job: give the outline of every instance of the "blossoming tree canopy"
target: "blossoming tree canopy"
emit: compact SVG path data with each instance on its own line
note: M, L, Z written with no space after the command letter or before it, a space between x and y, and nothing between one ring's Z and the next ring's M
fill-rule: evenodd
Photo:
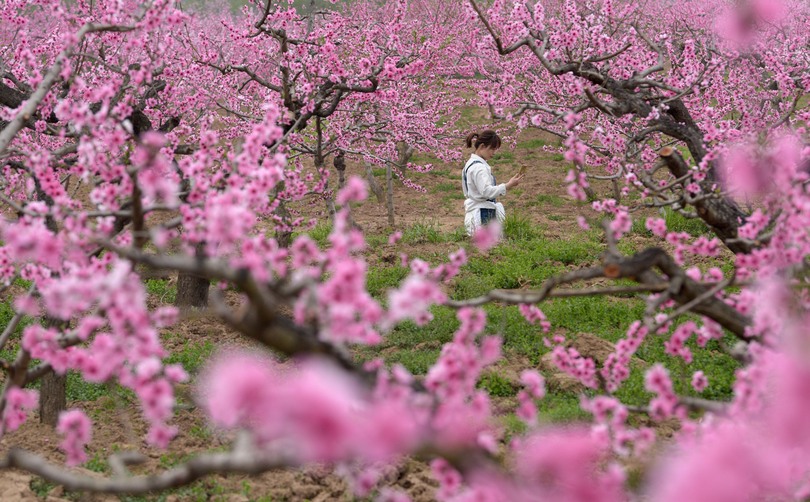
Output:
M0 280L12 316L0 333L0 348L12 348L0 396L0 431L13 435L38 405L33 384L45 374L75 372L88 382L114 382L133 391L148 427L146 442L164 448L176 434L174 386L190 378L182 367L170 364L159 333L177 320L174 308L149 308L141 271L147 269L193 274L215 282L212 311L235 331L290 362L257 351L221 354L196 380L198 402L214 426L237 432L231 450L202 454L177 467L148 476L131 475L125 467L139 458L132 450L114 456L112 478L85 478L20 448L2 452L0 466L20 468L75 490L140 494L179 486L216 472L256 473L315 462L347 465L357 495L402 501L402 494L376 488L383 465L413 454L428 458L440 486L436 496L448 500L625 500L640 493L627 479L628 464L650 463L640 494L653 500L805 499L810 492L805 394L810 382L806 354L804 269L809 250L805 90L809 84L806 3L758 0L734 6L725 2L507 1L453 3L457 26L449 26L435 1L356 2L321 11L268 0L249 3L239 15L194 13L177 2L10 0L0 5L0 201ZM366 183L351 177L334 198L339 205L325 248L304 233L283 246L266 231L281 204L325 190L328 176L306 171L297 154L323 159L332 148L390 160L400 141L441 151L456 134L453 111L471 91L496 117L558 134L572 169L569 193L579 199L594 179L616 180L617 196L593 202L593 209L608 214L603 261L550 278L537 291L491 291L478 298L450 299L447 289L469 258L462 248L436 266L420 259L405 260L407 275L383 300L368 291L367 239L349 218L348 207L367 198ZM526 431L504 442L488 394L477 386L483 370L501 358L503 339L487 332L484 303L513 304L547 342L554 364L585 387L580 406L593 417L593 424L557 428L539 424L537 402L546 396L545 377L528 366L521 371L515 413ZM537 304L558 295L572 295L559 287L597 279L628 279L636 285L583 289L575 294L640 293L647 307L601 364L569 347ZM651 336L666 336L666 354L687 365L715 339L740 363L730 402L679 395L679 379L699 394L711 384L700 369L672 372L663 360L649 365L643 383L650 399L642 406L628 406L617 397L631 374L631 357ZM438 304L457 309L458 328L423 378L381 361L358 364L346 347L377 344L401 322L428 325ZM643 207L669 207L706 221L715 238L671 232L663 219L648 218L645 228L668 244L626 256L617 243L632 226L633 213ZM93 425L86 413L74 408L61 413L56 425L67 464L84 463ZM631 412L680 423L681 435L657 448L655 430L628 418ZM734 255L729 270L687 268L694 256ZM226 287L241 295L239 309L223 300ZM497 240L484 232L475 241L488 250Z
M738 236L738 229L747 218L731 201L711 195L725 178L749 178L742 163L724 178L726 158L740 146L763 134L782 135L804 122L807 112L796 109L806 86L807 56L800 22L808 16L804 2L751 2L740 5L719 1L638 4L607 1L591 5L571 2L495 2L487 9L469 1L471 16L487 20L479 26L481 49L491 54L480 63L479 71L487 77L478 97L498 115L513 118L519 126L541 128L564 139L567 159L576 165L569 178L571 194L582 199L589 179L613 179L623 184L620 195L638 191L649 206L672 208L703 219L732 250L751 251L750 243ZM619 217L614 229L623 234L629 227ZM614 215L625 210L617 206L609 209Z

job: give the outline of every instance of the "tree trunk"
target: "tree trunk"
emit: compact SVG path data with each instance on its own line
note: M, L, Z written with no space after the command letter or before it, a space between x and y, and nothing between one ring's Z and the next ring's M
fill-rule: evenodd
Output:
M392 167L390 163L386 163L386 199L388 218L388 222L390 227L394 227L395 223L395 218L393 200L393 186Z
M338 171L338 190L342 189L345 185L345 171Z
M42 377L39 398L40 422L55 427L57 424L60 413L66 409L66 375L58 375L51 371L46 374Z
M292 239L292 232L287 228L276 228L276 240L280 248L287 248L290 246ZM282 225L288 226L291 221L290 214L286 207L284 201L280 201L279 205L277 206L276 213L281 219Z
M614 194L614 200L615 198L617 204L621 204L622 196L620 187L618 182L615 178L611 180L612 185Z
M331 220L333 220L336 213L335 199L334 195L330 192L328 178L324 186L324 191L325 195L324 197L327 211ZM315 167L319 172L324 166L324 160L322 156L316 154L315 159ZM344 173L340 173L341 179Z
M316 152L314 158L315 169L320 173L323 170L325 163L323 152L323 135L321 120L319 116L316 116L316 135L317 139L316 146ZM327 179L324 188L326 208L330 218L333 222L336 212L334 197L329 188L328 177ZM343 173L340 173L341 183L343 178Z
M757 244L753 242L744 240L738 240L738 229L746 223L747 215L737 205L733 200L722 194L717 194L717 196L698 199L693 204L699 216L725 244L734 254L749 253L754 250ZM685 176L689 171L689 166L678 151L671 147L665 147L660 150L659 155L671 174L677 178ZM713 183L707 179L700 183L706 192L710 192Z
M175 302L175 306L183 308L183 307L204 308L208 306L208 296L210 283L207 278L189 274L178 273L177 292ZM204 259L204 243L199 243L195 248L196 257L199 259Z
M599 199L598 198L590 184L582 188L586 195L588 202L592 202ZM583 172L582 167L577 163L575 163L575 167L578 172Z
M377 181L374 175L372 166L370 162L366 161L365 164L367 181L372 192L373 192L379 203L383 203L385 198L384 191L383 189Z
M39 398L40 422L55 427L57 424L60 413L66 409L66 388L67 374L57 375L52 369L42 377ZM64 327L68 324L56 318L45 316L44 321L45 327L56 328ZM51 215L46 216L46 227L51 231L55 233L59 230L56 221ZM46 200L52 207L52 200L42 191L37 182L37 190L39 199Z
M393 197L393 180L392 165L388 162L386 165L386 183L388 220L389 226L394 227L395 223ZM413 148L409 146L404 142L399 142L397 145L397 149L398 155L397 164L400 169L405 169L413 154Z

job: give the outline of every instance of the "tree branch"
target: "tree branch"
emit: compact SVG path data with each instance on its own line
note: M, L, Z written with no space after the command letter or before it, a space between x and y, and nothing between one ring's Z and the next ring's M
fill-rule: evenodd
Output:
M42 457L20 449L12 448L4 458L0 459L0 467L21 469L36 475L50 482L64 486L67 490L99 493L140 494L187 485L207 475L232 473L256 475L270 470L295 466L295 462L280 455L269 455L254 451L242 451L238 449L224 453L212 453L199 455L186 463L156 475L144 476L101 478L80 475L50 463ZM122 458L120 462L131 463L133 459Z

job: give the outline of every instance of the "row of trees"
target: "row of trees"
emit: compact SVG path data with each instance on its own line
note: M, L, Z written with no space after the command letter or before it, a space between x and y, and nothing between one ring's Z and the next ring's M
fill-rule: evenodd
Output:
M68 464L82 463L91 423L80 410L63 411L64 373L75 370L90 382L114 381L135 391L150 427L146 441L160 447L172 440L173 386L188 378L181 367L166 364L158 331L176 320L175 309L148 310L141 273L153 269L180 275L206 289L211 280L240 292L244 305L234 311L214 288L211 306L234 330L278 353L301 358L292 372L255 353L218 358L205 374L200 401L215 425L241 431L230 452L201 455L176 468L149 477L122 475L137 456L125 451L110 460L120 475L110 479L82 478L23 449L4 452L2 466L22 468L72 489L136 494L178 486L214 472L254 473L313 462L351 463L359 496L374 490L381 465L413 453L432 458L441 498L457 500L621 500L633 496L623 474L628 456L648 463L652 450L660 456L643 489L655 500L733 500L807 497L808 453L804 391L810 383L802 320L808 315L803 276L809 249L804 93L809 84L806 5L801 2L753 0L740 5L716 0L679 2L566 1L354 2L331 9L259 0L237 15L187 12L177 2L10 0L0 6L0 160L3 170L0 263L5 301L16 310L0 337L0 348L14 347L0 396L3 434L18 428L38 402L30 384L41 379L39 414L63 435ZM437 267L412 259L408 276L382 306L365 289L364 235L352 224L347 205L367 197L365 182L353 177L336 187L326 166L331 154L392 166L401 177L411 152L422 149L455 160L455 111L470 94L497 119L544 130L563 138L572 196L583 199L593 178L613 180L613 195L593 205L607 216L604 262L550 279L539 291L491 292L483 297L451 302L441 291L467 261L462 249ZM500 338L484 335L484 302L519 304L527 322L545 321L538 305L563 286L596 278L633 279L638 286L582 290L583 295L635 291L649 306L602 367L553 340L555 364L598 392L581 405L594 416L593 428L538 428L534 403L544 395L543 377L527 367L517 413L529 426L525 438L500 445L487 395L475 387L481 371L500 357ZM669 337L668 353L687 361L711 339L738 339L728 350L742 363L731 403L678 396L663 361L647 372L646 387L654 395L646 409L628 409L613 394L627 380L631 355L653 334ZM355 364L345 349L350 344L373 344L404 319L424 324L437 303L457 308L461 326L422 383L399 367ZM715 235L696 238L667 230L664 220L649 218L646 227L672 245L624 256L615 244L629 230L635 210L646 207L666 207L705 221ZM291 230L311 224L296 217L289 204L312 198L324 199L334 224L326 250ZM682 420L683 436L662 455L651 430L628 425L630 411ZM690 256L716 256L724 247L736 256L732 275L684 268ZM379 498L398 501L402 494L380 489ZM264 221L275 221L273 236L262 230ZM687 311L699 315L700 322L679 319ZM696 372L691 384L705 388L705 379ZM303 167L312 158L316 175Z

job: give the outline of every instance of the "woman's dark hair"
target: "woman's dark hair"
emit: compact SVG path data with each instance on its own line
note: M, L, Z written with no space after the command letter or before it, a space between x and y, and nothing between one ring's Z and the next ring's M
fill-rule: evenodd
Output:
M466 139L466 145L468 148L473 147L476 149L481 145L496 149L500 148L501 144L501 139L495 131L487 129L479 133L475 132L468 135Z

